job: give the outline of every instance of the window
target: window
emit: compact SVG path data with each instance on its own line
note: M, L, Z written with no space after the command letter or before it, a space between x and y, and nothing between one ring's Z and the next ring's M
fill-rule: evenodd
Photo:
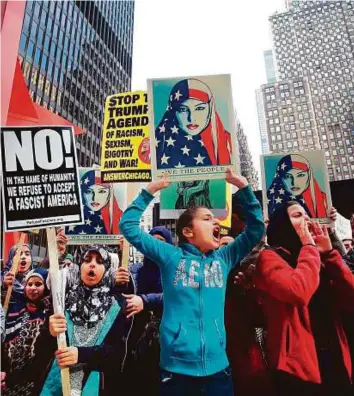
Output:
M27 37L23 32L20 39L19 50L19 51L22 55L23 53L24 55L26 46L27 38Z
M37 82L37 69L36 69L33 66L32 70L31 81L31 84L32 82L35 86Z
M39 66L39 63L41 52L39 48L37 48L35 52L34 63L35 66Z
M30 39L28 44L27 51L27 57L30 59L32 59L33 56L34 44Z

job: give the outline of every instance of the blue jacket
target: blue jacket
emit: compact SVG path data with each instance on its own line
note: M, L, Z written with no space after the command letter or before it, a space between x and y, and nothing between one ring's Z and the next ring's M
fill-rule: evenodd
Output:
M120 229L127 240L145 255L160 266L164 297L164 305L163 314L160 330L160 342L161 346L160 365L163 369L177 373L194 376L204 376L211 375L226 368L229 365L225 350L226 344L224 322L224 307L227 278L230 270L242 260L261 239L264 233L264 225L260 206L251 189L247 186L236 193L246 212L246 229L233 243L218 250L204 254L192 244L184 243L176 247L152 237L140 229L139 225L141 216L154 197L144 189L136 199L127 209L123 215L120 224Z

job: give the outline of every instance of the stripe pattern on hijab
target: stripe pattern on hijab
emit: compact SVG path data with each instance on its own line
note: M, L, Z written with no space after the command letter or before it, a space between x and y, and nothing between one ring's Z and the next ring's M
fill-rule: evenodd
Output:
M79 325L88 328L95 326L99 321L104 319L113 302L113 298L109 292L114 285L114 271L111 267L111 259L107 250L101 245L84 246L81 251L77 255L75 261L81 266L88 253L93 251L97 252L101 255L105 271L102 280L96 286L90 287L86 286L82 280L80 275L80 271L76 271L77 277L76 282L70 282L72 285L67 293L65 303L66 309L75 325Z

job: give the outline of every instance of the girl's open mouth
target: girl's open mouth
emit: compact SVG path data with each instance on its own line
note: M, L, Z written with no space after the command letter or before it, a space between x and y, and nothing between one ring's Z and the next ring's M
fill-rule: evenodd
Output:
M95 276L95 272L92 270L91 269L88 273L88 276L92 278Z
M215 227L213 231L213 236L215 239L219 241L220 237L220 227Z

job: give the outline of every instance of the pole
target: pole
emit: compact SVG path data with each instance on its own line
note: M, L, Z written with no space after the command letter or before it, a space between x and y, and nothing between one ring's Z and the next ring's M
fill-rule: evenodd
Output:
M49 260L50 264L49 269L51 285L51 290L53 303L54 313L64 314L63 303L63 295L60 286L61 277L57 253L56 232L55 227L51 227L46 229L47 233ZM70 396L71 393L70 388L70 375L69 368L61 369L62 390L64 396ZM57 336L58 349L62 349L67 347L66 337L65 333L62 333Z

